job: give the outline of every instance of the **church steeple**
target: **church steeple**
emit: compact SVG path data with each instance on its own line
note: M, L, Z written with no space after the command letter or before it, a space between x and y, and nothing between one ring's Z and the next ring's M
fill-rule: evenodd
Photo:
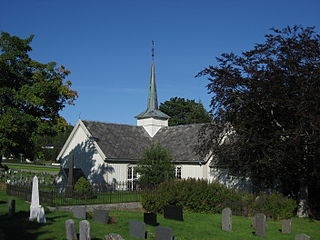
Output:
M143 126L147 131L152 138L160 128L164 126L168 126L168 122L169 116L162 112L158 109L158 103L156 85L155 74L154 51L154 42L152 41L153 46L152 49L152 59L151 70L149 87L148 94L147 103L147 107L146 111L143 112L136 116L134 117L138 119L138 121L137 125L139 126Z

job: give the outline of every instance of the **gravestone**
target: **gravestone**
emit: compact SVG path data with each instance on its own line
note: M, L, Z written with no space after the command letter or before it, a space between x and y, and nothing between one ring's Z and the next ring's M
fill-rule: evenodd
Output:
M75 229L75 222L71 219L65 221L66 233L66 239L69 240L76 240L77 238L76 232Z
M86 219L86 207L84 206L76 206L72 208L73 216L74 218L85 219Z
M104 240L124 240L124 238L122 238L122 236L118 234L114 233L109 233L111 234L105 235Z
M227 231L232 231L232 212L230 208L224 208L222 211L222 230Z
M146 229L145 224L144 222L140 222L135 220L130 220L129 223L129 234L130 236L142 239L146 239L147 237Z
M291 224L292 220L290 219L284 219L286 220L282 220L282 233L286 234L290 234L291 232Z
M38 180L37 176L34 176L32 184L32 193L31 198L30 213L29 220L32 221L36 219L37 219L41 209L41 205L39 203L39 193L38 184Z
M182 206L178 206L168 205L164 207L164 218L173 220L182 221L183 221L183 210Z
M264 214L260 213L258 214L256 214L255 219L256 217L255 222L255 235L262 237L266 236L266 216Z
M90 225L89 221L85 220L81 220L83 221L80 221L79 226L79 240L91 240L90 233Z
M46 221L45 212L43 207L40 207L40 208L37 218L37 222L40 223L46 223Z
M309 236L305 234L299 234L295 236L295 240L310 240L311 239L310 236Z
M157 214L152 212L148 213L144 213L144 223L149 224L147 225L155 226L160 225L157 222Z
M95 209L94 212L94 221L99 223L106 224L108 223L109 215L107 210L103 210Z
M15 213L15 201L14 199L10 199L8 203L8 214L9 216L13 216Z
M173 237L172 229L168 227L164 227L158 226L155 229L155 239L158 240L174 240L174 235Z

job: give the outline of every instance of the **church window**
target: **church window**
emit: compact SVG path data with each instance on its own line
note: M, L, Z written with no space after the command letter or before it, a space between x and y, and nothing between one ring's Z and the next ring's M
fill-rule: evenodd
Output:
M129 166L127 170L128 170L127 175L127 186L128 190L134 190L136 189L137 181L137 173L134 168L135 167Z
M175 176L177 179L181 179L181 167L176 167L175 172Z

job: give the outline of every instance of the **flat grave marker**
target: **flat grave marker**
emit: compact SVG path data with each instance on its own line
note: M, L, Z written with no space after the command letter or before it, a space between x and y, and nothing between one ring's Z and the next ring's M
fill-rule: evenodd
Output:
M299 234L295 236L295 240L310 240L311 239L310 236L309 236L305 234Z
M262 237L265 237L266 235L266 216L264 214L260 213L258 214L256 214L255 225L255 235Z
M91 240L90 233L90 225L89 221L85 220L81 220L83 221L80 221L79 226L79 240Z
M84 206L76 206L72 208L73 216L74 218L85 219L86 219L86 207Z
M160 224L158 223L157 222L157 214L152 212L148 213L144 213L144 223L149 224L147 225L156 226Z
M282 227L281 232L285 234L290 234L291 232L291 228L292 220L290 219L285 219L281 221L282 223Z
M105 224L109 223L108 222L109 216L108 210L104 210L96 209L94 211L94 221L98 223Z
M145 239L147 238L146 227L144 222L140 222L135 220L130 220L129 223L129 235L136 238Z
M71 219L65 221L66 233L66 239L69 240L76 240L77 238L76 232L75 229L75 222Z
M155 229L155 239L158 240L174 240L174 237L172 232L172 228L166 227L157 226Z
M222 230L227 231L232 231L232 212L230 208L224 208L222 211Z
M182 221L183 221L183 210L182 206L180 206L168 205L164 207L164 218L173 220Z

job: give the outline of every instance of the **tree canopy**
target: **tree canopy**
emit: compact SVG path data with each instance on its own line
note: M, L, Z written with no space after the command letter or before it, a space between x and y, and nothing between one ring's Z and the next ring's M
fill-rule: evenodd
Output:
M12 36L8 33L2 32L0 36L0 138L0 153L4 155L23 153L28 157L33 157L34 151L34 137L37 135L54 135L59 129L65 125L64 119L59 115L59 111L63 109L66 104L73 104L77 96L77 92L71 89L71 82L64 79L71 73L63 66L58 66L53 62L44 64L30 58L29 53L32 49L30 44L34 36L32 35L26 39L22 39L16 36Z
M214 122L202 134L198 151L204 154L214 154L214 165L218 168L228 169L231 175L251 178L254 183L274 188L277 186L283 192L296 197L300 189L300 199L306 198L308 187L319 187L320 179L320 49L320 37L312 27L293 26L282 29L272 29L272 33L267 35L264 43L258 44L251 50L238 55L232 53L228 54L223 54L217 59L218 65L209 67L200 72L197 76L208 76L209 84L207 85L209 93L213 94L211 105L214 116Z
M191 100L177 97L169 98L171 100L161 103L159 109L171 117L168 122L169 126L173 126L180 125L198 123L207 123L212 120L211 116L206 110L201 102L196 102L195 100Z
M137 164L136 171L140 174L139 181L143 186L149 186L153 187L169 179L174 178L175 173L175 169L172 163L172 158L169 153L167 149L164 148L158 144L152 144L149 148L145 150L141 159Z

